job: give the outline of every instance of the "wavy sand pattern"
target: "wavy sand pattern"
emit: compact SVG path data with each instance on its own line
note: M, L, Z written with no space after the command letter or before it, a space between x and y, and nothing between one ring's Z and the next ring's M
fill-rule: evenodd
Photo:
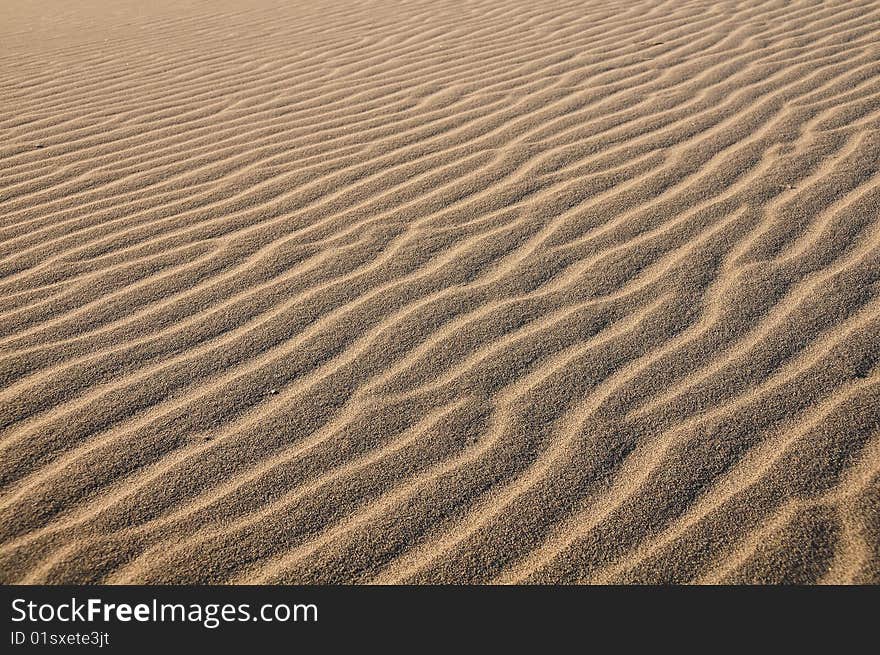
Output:
M3 582L410 582L880 582L880 1L761 0L294 2L85 0L75 3L5 2L0 7L0 568Z

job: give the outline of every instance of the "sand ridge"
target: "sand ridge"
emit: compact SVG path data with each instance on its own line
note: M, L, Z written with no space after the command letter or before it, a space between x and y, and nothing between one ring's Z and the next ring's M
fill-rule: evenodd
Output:
M880 2L803 0L439 1L290 2L85 0L74 5L9 2L0 8L0 577L3 582L94 583L590 583L877 583L880 572Z

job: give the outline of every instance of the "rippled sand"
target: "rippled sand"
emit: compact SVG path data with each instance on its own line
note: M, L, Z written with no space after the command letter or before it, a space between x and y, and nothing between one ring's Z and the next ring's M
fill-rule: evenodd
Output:
M75 3L7 2L0 5L0 574L3 582L413 582L879 582L880 558L880 1L481 1L349 2L83 0Z

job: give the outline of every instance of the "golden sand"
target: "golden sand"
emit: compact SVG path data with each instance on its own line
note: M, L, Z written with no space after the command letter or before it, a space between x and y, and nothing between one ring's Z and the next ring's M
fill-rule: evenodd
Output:
M59 3L11 1L0 4L0 573L3 582L110 583L879 582L880 566L880 1L457 1L97 0Z

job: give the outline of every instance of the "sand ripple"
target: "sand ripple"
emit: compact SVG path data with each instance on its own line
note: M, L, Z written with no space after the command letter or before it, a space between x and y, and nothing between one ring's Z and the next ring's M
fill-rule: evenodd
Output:
M880 562L880 1L531 1L291 2L86 0L68 4L4 3L0 8L0 572L3 582L412 582L879 582Z

